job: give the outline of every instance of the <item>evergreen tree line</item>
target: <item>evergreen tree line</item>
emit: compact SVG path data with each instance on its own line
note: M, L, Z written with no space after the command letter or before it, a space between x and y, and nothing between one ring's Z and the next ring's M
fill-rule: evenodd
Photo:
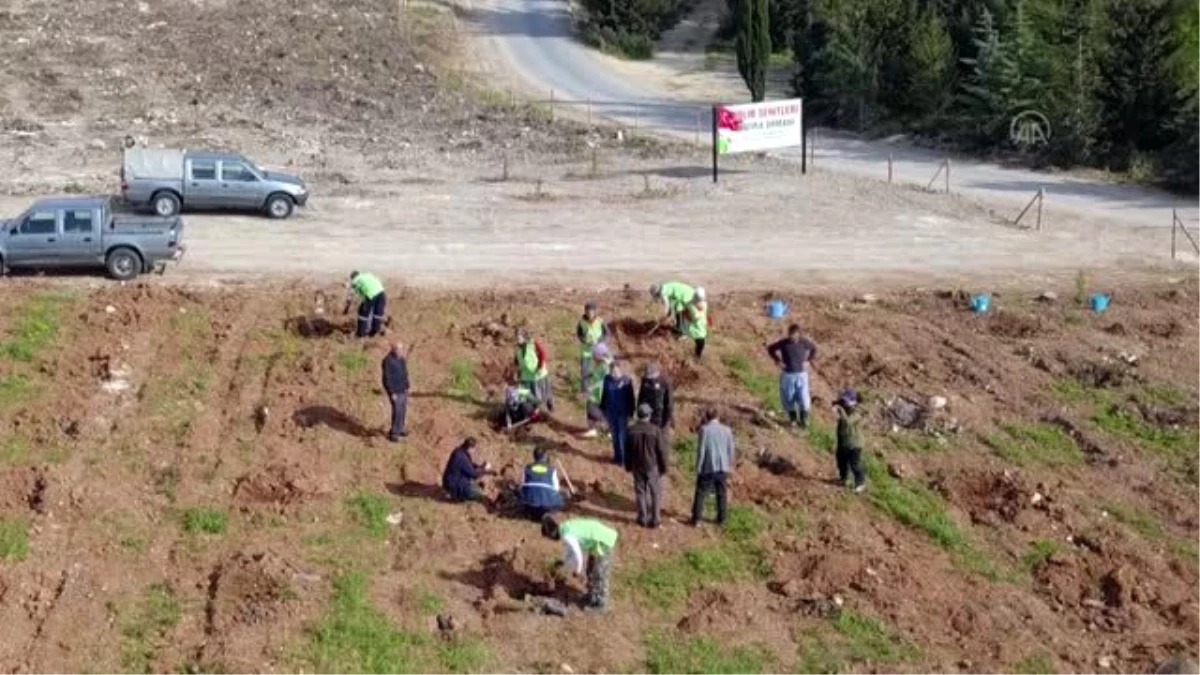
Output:
M771 38L775 51L791 47L797 68L794 85L812 122L859 130L905 131L983 152L1015 148L1010 133L1012 119L1030 110L1041 114L1051 125L1048 141L1023 148L1040 161L1062 166L1089 165L1158 179L1176 188L1196 191L1200 173L1197 95L1199 22L1196 0L770 0ZM757 0L733 0L735 5Z

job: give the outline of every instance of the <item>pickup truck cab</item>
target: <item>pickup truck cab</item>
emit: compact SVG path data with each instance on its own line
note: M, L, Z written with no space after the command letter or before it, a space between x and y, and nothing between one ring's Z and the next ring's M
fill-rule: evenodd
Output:
M183 225L179 216L168 218L114 214L110 197L60 197L39 199L25 212L10 220L0 220L0 273L9 269L104 268L116 280L131 280L141 273L156 270L161 274L167 263L181 259L185 249L182 240Z
M230 209L263 212L270 218L281 219L289 217L297 206L304 206L308 198L307 185L296 175L263 170L245 157L237 153L145 148L124 149L121 176L121 194L134 207L150 207L159 216L174 216L183 209L204 210Z

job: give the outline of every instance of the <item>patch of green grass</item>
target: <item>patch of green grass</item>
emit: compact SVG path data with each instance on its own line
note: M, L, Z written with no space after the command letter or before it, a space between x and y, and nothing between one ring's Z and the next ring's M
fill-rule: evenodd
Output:
M969 538L951 516L942 497L922 486L908 484L889 475L879 460L870 455L864 455L864 463L869 482L867 493L870 503L876 508L903 524L924 533L936 544L951 553L955 564L969 571L981 574L991 580L998 580L1010 577L1009 573L989 559L973 545Z
M182 516L183 529L190 534L195 534L199 533L217 535L225 533L228 524L227 514L220 509L196 507L184 510Z
M787 526L794 534L802 536L807 533L809 525L809 519L807 513L802 509L795 509L786 515L786 522Z
M1062 402L1080 404L1096 404L1104 402L1110 399L1109 393L1103 390L1091 387L1086 387L1076 379L1071 377L1060 377L1052 382L1051 390Z
M1053 657L1047 653L1043 652L1039 652L1025 657L1013 665L1012 672L1024 675L1039 675L1056 673Z
M220 675L234 671L223 662L219 661L209 661L196 658L191 658L186 660L176 668L176 672L186 675Z
M694 478L696 474L697 448L697 440L692 434L678 436L674 442L673 451L673 461L677 471L686 476Z
M1160 523L1151 516L1135 507L1114 503L1107 503L1104 508L1116 521L1128 526L1140 535L1149 539L1156 540L1164 538L1165 533Z
M449 673L467 673L482 672L490 657L487 646L475 638L460 636L439 645L438 652L442 669Z
M1156 454L1166 461L1170 468L1191 483L1196 483L1200 478L1197 449L1200 444L1200 436L1195 428L1176 428L1164 427L1148 423L1137 414L1117 406L1109 406L1096 412L1092 418L1097 427L1113 436L1130 440L1141 448Z
M746 391L756 399L764 410L773 411L779 414L783 412L778 396L778 379L776 375L762 372L756 368L752 362L744 353L729 353L722 356L722 361Z
M18 374L11 374L0 376L0 410L30 400L37 390L26 376Z
M806 431L806 436L810 447L831 455L835 453L836 447L836 432L835 428L822 425L815 420L810 418L808 427Z
M767 528L767 522L765 516L753 506L747 506L736 505L729 508L723 531L724 536L733 541L741 543L748 542L758 538Z
M452 391L468 394L473 394L479 391L479 384L475 372L475 363L468 359L456 358L451 360L449 365L450 375L449 387Z
M28 442L26 438L17 434L13 434L4 439L0 444L0 466L16 466L24 464L28 458Z
M373 537L384 538L387 533L387 523L386 519L389 514L389 501L385 495L363 492L359 492L349 499L348 504L356 521Z
M145 551L147 547L147 543L145 539L131 534L126 534L118 537L118 545L122 548L135 553L141 553Z
M340 367L347 372L352 373L356 373L364 369L368 363L368 355L360 349L349 349L341 352L337 355L337 361Z
M703 586L722 583L733 580L744 571L732 548L723 545L691 549L645 566L628 577L627 585L634 591L638 598L650 604L664 608L674 606L685 600L692 591Z
M158 651L164 645L167 633L179 623L181 616L180 604L170 588L160 583L150 586L145 596L134 609L133 613L122 623L121 632L123 638L122 651L122 664L128 672L145 673L153 672L153 661Z
M444 601L442 597L435 593L424 588L418 595L417 600L417 605L422 614L429 615L433 615L440 614L444 608Z
M1059 427L1045 423L1001 425L1001 433L991 434L984 441L1006 460L1021 466L1042 466L1054 468L1077 465L1083 463L1083 456L1074 440Z
M1182 406L1192 401L1193 397L1187 392L1168 385L1146 385L1138 392L1138 398L1147 403L1170 406Z
M826 625L807 629L797 635L799 658L795 671L807 673L836 673L846 671L851 663L868 662L875 668L920 658L920 650L911 643L891 630L878 619L843 608Z
M397 629L391 622L368 598L368 578L363 572L352 572L333 579L333 592L327 613L310 632L308 643L300 655L316 672L377 673L467 672L483 669L489 659L485 646L475 640L459 639L444 643L436 643L425 634Z
M708 637L687 637L680 635L654 632L646 637L646 670L650 673L750 674L768 672L775 660L769 650L760 645L750 645L727 647Z
M64 297L53 294L40 294L35 296L21 309L15 326L10 332L7 340L0 345L0 355L9 360L28 363L32 361L39 352L52 344L60 332L60 318Z
M1046 563L1050 557L1061 550L1061 548L1058 543L1050 540L1037 540L1031 543L1029 550L1021 558L1022 567L1027 571L1032 573Z
M25 560L29 552L29 525L26 520L19 518L6 518L0 518L0 560L15 561Z

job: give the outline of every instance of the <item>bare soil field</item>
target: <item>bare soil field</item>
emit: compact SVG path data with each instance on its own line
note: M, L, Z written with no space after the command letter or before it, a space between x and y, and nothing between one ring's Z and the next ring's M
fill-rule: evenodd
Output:
M105 285L91 290L13 279L0 292L0 667L11 672L565 671L1147 671L1163 659L1197 651L1197 287L1195 281L1116 287L1109 312L1094 316L1066 285L1055 302L1014 291L996 295L991 313L974 317L956 292L899 291L860 303L845 295L782 295L820 348L814 376L816 423L806 434L776 424L775 376L763 349L783 325L763 317L761 295L722 293L713 298L715 333L702 363L689 360L690 345L643 332L652 314L640 290L599 294L602 312L616 329L615 349L635 367L656 359L674 383L679 404L664 528L648 532L633 525L631 479L612 463L605 440L580 440L573 327L583 294L543 291L536 296L398 291L393 299L393 335L412 345L411 437L401 444L386 443L378 367L385 341L355 342L344 333L352 317L314 314L319 288L300 284L203 290L153 284ZM606 615L541 616L530 596L578 601L581 585L550 574L557 548L505 506L446 504L436 484L449 449L470 434L480 439L480 458L500 468L484 487L498 497L538 444L551 450L583 497L571 510L613 522L619 530L613 609ZM513 439L489 428L511 355L508 331L526 325L549 342L560 407L553 419ZM740 447L725 530L682 525L691 497L692 422L711 403L735 430ZM846 385L862 391L870 485L862 496L833 485L831 397Z

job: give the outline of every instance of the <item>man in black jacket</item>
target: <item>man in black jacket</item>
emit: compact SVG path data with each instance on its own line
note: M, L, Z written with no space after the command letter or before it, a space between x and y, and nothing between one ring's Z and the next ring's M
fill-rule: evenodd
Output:
M669 465L667 441L663 430L649 421L652 413L650 406L644 403L637 409L637 422L629 430L628 447L624 462L626 470L633 473L638 525L650 528L659 528L661 503L661 478L667 474Z
M637 400L638 407L645 404L650 406L651 411L650 422L663 429L669 428L673 421L673 405L671 388L669 382L661 378L661 372L657 363L651 363L646 366L644 377L641 383Z
M391 407L391 424L388 436L389 441L396 442L407 435L406 428L406 413L408 393L410 388L404 344L397 342L392 344L389 351L382 361L382 379L383 387L388 396Z

